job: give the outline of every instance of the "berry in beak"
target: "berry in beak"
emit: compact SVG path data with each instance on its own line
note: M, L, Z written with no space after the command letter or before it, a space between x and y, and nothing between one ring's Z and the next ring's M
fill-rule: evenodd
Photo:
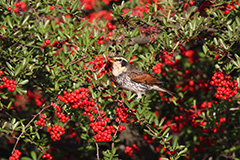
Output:
M111 56L110 58L110 62L114 63L115 62L117 61L113 58Z

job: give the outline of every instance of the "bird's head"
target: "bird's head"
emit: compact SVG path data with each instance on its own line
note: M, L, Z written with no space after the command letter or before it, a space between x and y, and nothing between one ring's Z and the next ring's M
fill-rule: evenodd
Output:
M112 64L112 74L115 76L117 76L123 73L124 72L126 72L130 65L130 64L124 57L118 56L114 56L116 57L110 57L110 61Z

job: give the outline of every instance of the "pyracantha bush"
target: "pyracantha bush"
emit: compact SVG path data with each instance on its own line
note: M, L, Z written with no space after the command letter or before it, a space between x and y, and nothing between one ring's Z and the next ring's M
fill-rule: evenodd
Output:
M239 144L239 121L240 103L239 99L240 67L239 49L240 39L240 13L238 0L212 1L206 0L192 1L187 0L183 1L133 0L127 2L112 0L95 1L97 0L72 0L50 1L36 0L10 1L0 0L0 136L0 160L9 159L98 159L156 159L160 160L169 159L236 159L240 157ZM164 82L160 85L174 93L172 96L159 92L151 91L138 100L135 93L120 88L114 80L111 72L112 68L109 57L118 55L124 57L133 65L153 75Z

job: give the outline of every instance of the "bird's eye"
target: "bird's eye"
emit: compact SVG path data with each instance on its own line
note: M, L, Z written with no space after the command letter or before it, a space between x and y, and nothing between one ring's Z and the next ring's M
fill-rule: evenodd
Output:
M121 66L124 67L122 66L127 66L128 62L124 60L121 61Z

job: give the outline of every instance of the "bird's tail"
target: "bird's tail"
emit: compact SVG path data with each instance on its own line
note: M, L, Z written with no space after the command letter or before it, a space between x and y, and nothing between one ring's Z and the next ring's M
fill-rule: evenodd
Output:
M160 87L161 86L155 85L152 86L148 89L153 90L154 90L162 92L165 92L172 96L176 96L176 94L172 92Z

